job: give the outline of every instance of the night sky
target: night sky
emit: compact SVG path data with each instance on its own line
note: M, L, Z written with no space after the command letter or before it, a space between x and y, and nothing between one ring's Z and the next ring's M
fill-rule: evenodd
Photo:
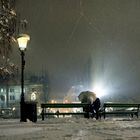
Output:
M19 0L17 3L17 11L21 14L21 18L25 18L29 21L28 28L28 33L30 34L31 38L26 54L26 72L29 71L37 74L46 71L49 75L51 91L51 96L66 94L74 85L82 85L86 88L88 81L91 89L98 86L106 90L112 94L121 94L138 95L140 88L140 79L139 81L140 73L140 0L35 0ZM20 60L18 49L15 49L14 56L14 61Z

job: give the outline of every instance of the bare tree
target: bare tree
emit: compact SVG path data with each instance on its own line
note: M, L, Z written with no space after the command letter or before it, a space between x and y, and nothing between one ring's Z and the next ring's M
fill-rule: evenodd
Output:
M17 70L17 66L16 68L15 64L11 63L9 57L12 50L12 43L15 42L16 30L17 17L16 13L14 9L15 9L15 0L0 0L0 82L4 84L6 88L7 100L7 107L8 105L9 100L8 89L8 83L9 81L13 76Z

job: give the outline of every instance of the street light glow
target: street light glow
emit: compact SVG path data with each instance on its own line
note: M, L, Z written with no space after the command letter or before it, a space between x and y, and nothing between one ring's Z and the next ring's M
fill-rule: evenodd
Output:
M97 96L98 97L102 97L107 95L108 93L108 91L106 87L100 84L96 84L92 89L92 90Z
M28 41L30 40L30 36L26 34L20 34L18 38L17 39L20 50L23 51L26 49Z

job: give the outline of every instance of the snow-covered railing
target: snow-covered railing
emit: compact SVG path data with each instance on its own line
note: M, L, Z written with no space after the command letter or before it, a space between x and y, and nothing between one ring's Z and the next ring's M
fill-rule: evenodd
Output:
M103 107L103 111L102 113L104 116L105 119L107 113L108 114L115 114L120 115L118 114L124 115L128 114L132 117L135 115L138 119L139 115L139 110L140 104L134 103L120 103L116 102L118 103L112 102L105 102Z
M59 116L60 115L84 115L89 112L85 110L85 108L89 108L90 104L84 103L47 103L45 104L41 104L42 111L41 116L42 114L42 120L44 120L44 116L53 115ZM49 109L51 108L58 108L56 109L63 108L83 108L83 111L81 112L76 112L72 111L72 112L67 111L61 112L57 110L56 112L49 112L45 110Z

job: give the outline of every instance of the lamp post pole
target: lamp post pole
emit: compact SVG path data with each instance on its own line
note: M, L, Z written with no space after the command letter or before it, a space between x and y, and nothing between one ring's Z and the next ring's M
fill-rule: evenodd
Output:
M20 110L20 117L21 115L20 121L22 122L26 122L25 110L23 109L25 109L25 105L24 92L24 68L25 64L24 55L25 55L24 51L20 51L21 53L21 95L20 108L21 112Z
M25 34L21 34L18 38L17 40L19 45L19 47L21 54L21 91L20 106L20 121L22 122L26 122L26 105L24 95L24 73L25 59L24 59L26 47L27 47L27 44L30 39L29 35Z

